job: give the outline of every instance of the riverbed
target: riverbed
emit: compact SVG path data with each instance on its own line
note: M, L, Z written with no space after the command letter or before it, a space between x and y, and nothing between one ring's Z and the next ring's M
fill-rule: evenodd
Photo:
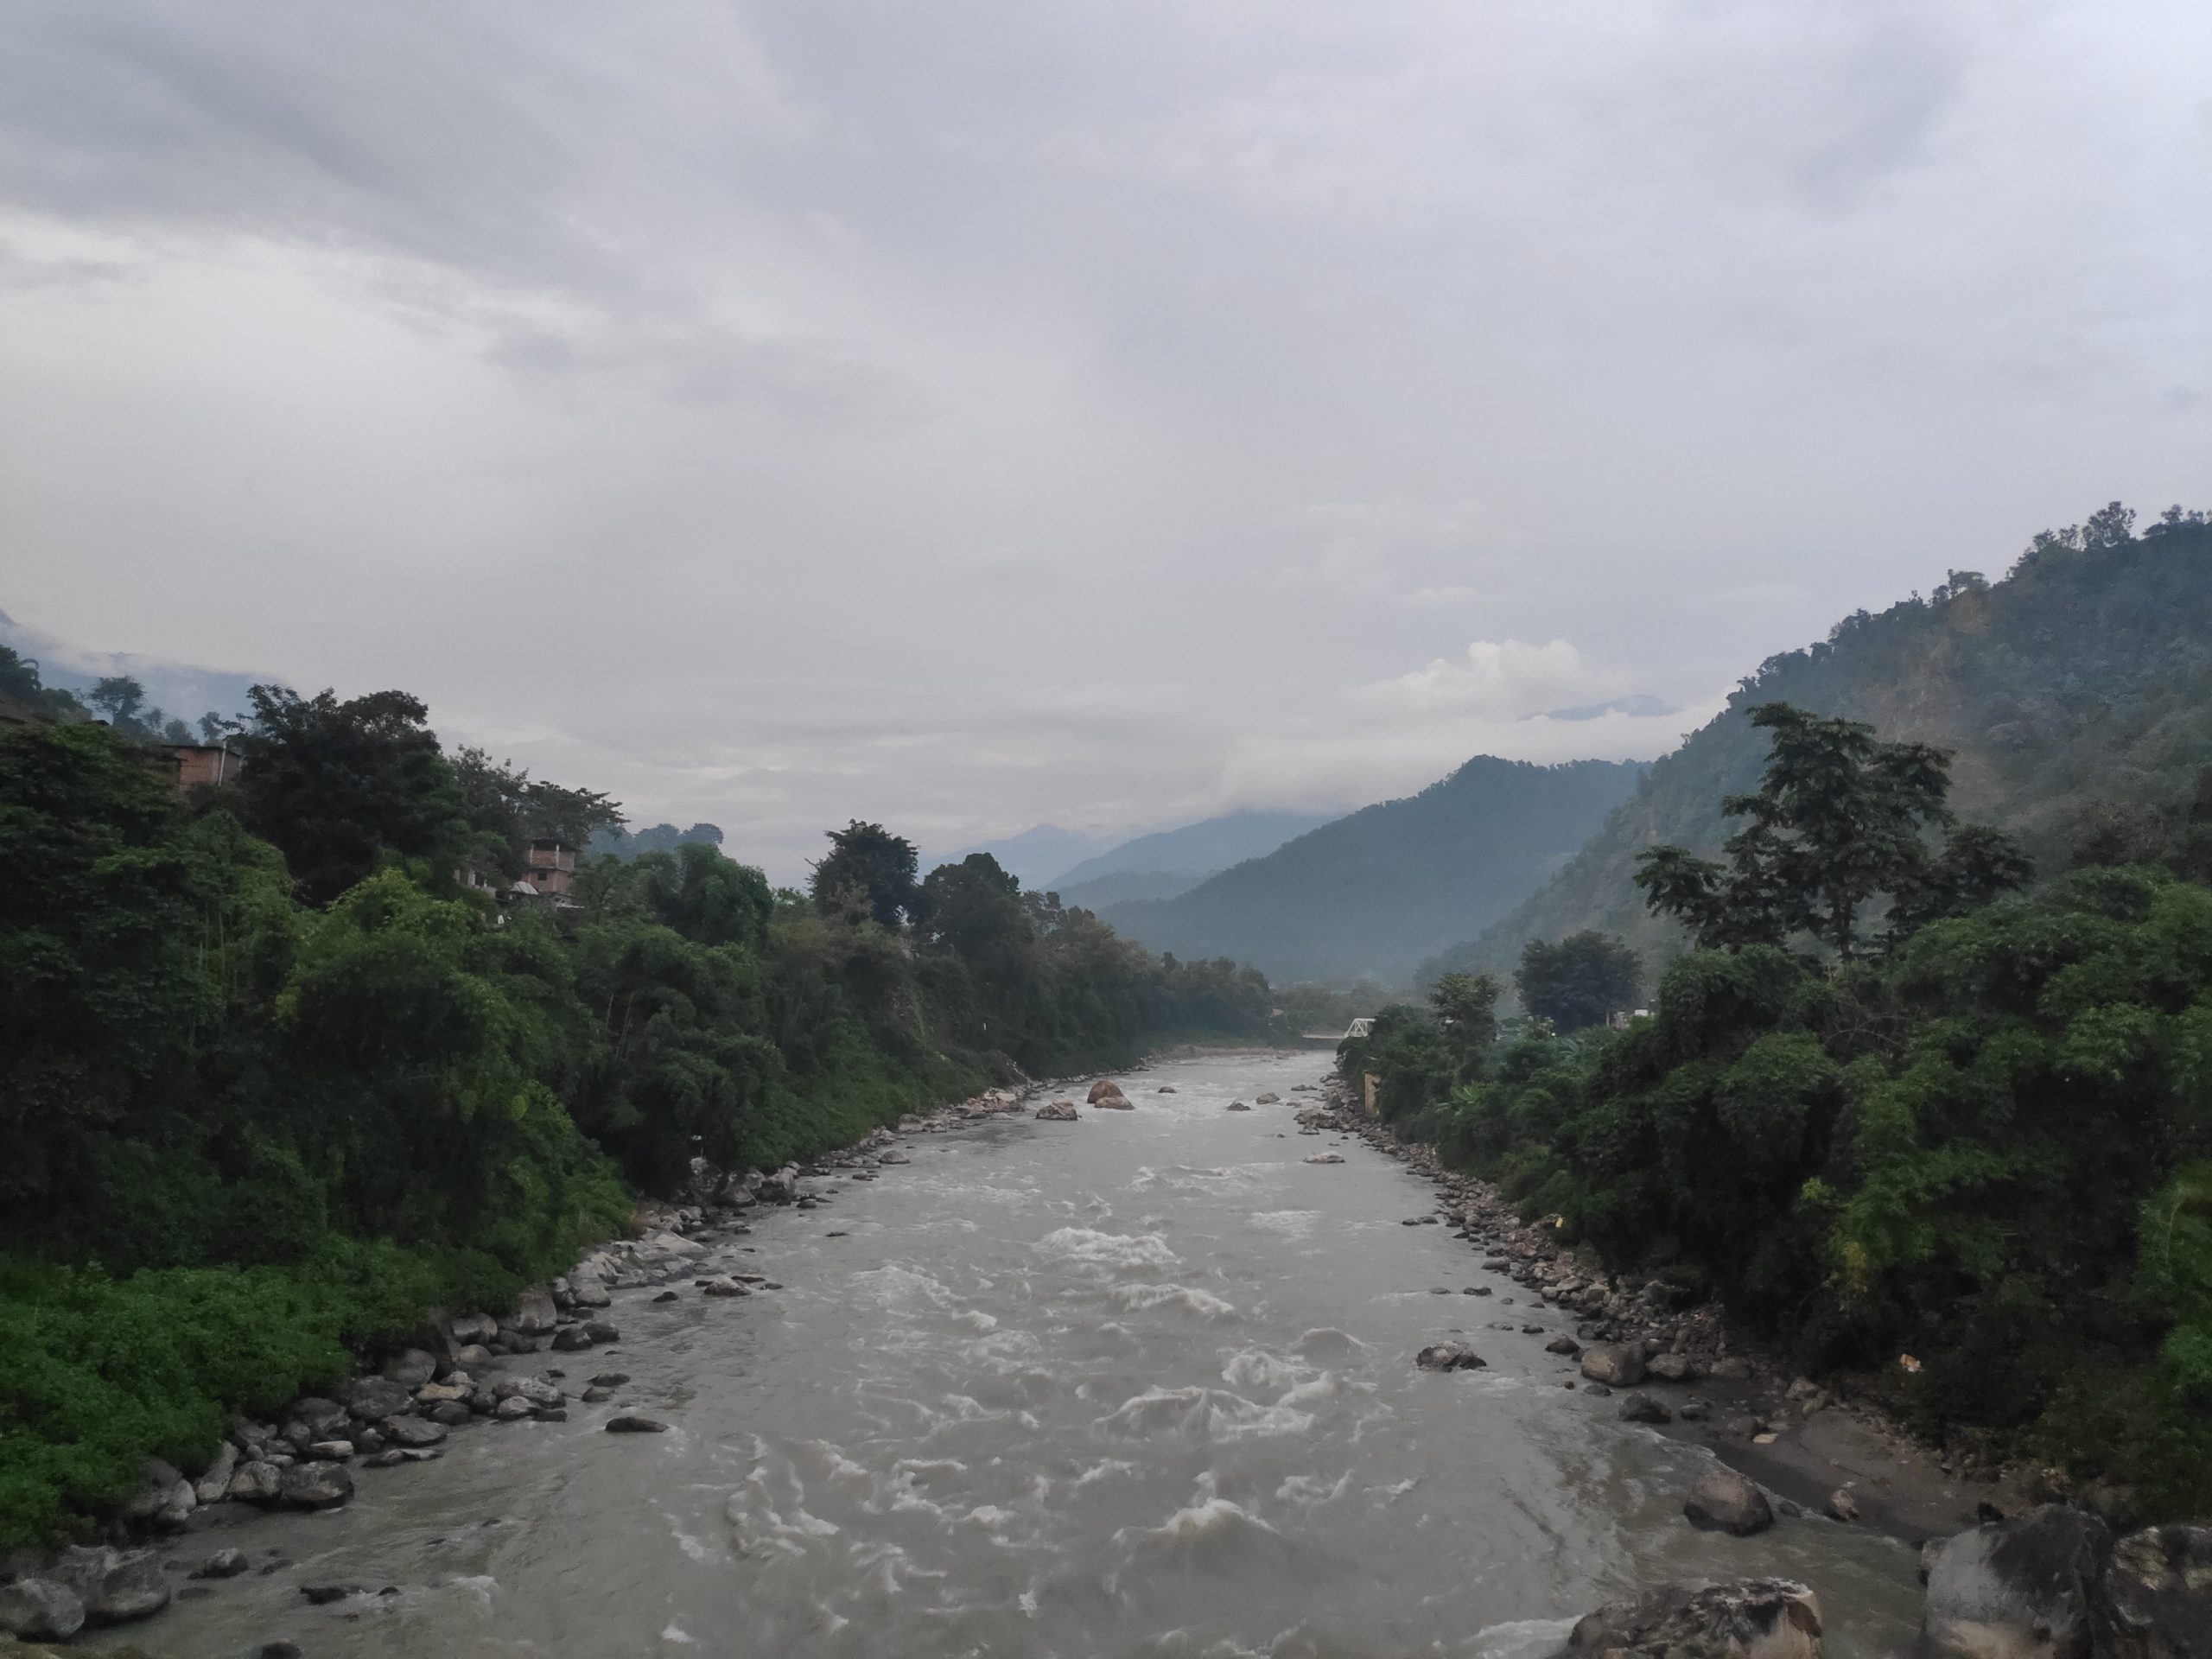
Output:
M867 1184L831 1177L820 1209L766 1211L703 1267L763 1273L783 1287L735 1300L617 1293L618 1348L506 1360L503 1375L565 1368L572 1393L594 1372L628 1373L616 1401L570 1407L569 1421L480 1426L455 1434L437 1462L359 1474L356 1501L326 1515L272 1515L175 1541L168 1554L187 1563L222 1545L287 1565L222 1583L124 1636L182 1659L230 1659L284 1638L312 1659L348 1656L1481 1656L1515 1659L1552 1652L1577 1614L1643 1581L1771 1573L1807 1580L1821 1596L1832 1656L1873 1659L1911 1635L1920 1610L1913 1552L1875 1534L1804 1516L1746 1541L1694 1531L1679 1510L1707 1454L1618 1419L1618 1402L1561 1387L1574 1368L1543 1344L1573 1325L1434 1224L1435 1189L1351 1137L1297 1134L1294 1085L1319 1081L1321 1055L1239 1053L1181 1058L1120 1077L1136 1108L1056 1124L1021 1116L900 1141L911 1161ZM1482 1371L1419 1372L1414 1351L1456 1334L1488 1361ZM609 1435L603 1423L625 1409L668 1422L664 1435ZM332 1581L381 1591L309 1607L300 1586ZM1230 1113L1265 1091L1281 1102Z

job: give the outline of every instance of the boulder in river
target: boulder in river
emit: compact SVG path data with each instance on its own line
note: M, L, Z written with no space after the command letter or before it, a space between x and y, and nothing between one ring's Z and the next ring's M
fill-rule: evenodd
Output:
M2171 1525L2136 1531L2117 1542L2104 1573L2101 1599L2105 1628L2099 1659L2110 1653L2112 1659L2212 1659L2212 1528Z
M1662 1424L1670 1421L1673 1414L1669 1408L1651 1394L1639 1391L1628 1395L1619 1408L1619 1415L1623 1421L1642 1424Z
M1573 1337L1562 1334L1554 1338L1546 1344L1546 1351L1551 1354L1571 1357L1578 1355L1581 1351L1580 1345Z
M1733 1471L1717 1467L1701 1478L1683 1505L1684 1515L1700 1530L1718 1530L1737 1536L1746 1536L1765 1530L1773 1524L1773 1511L1764 1491L1754 1483Z
M2097 1517L2068 1505L2047 1504L2012 1519L1990 1522L1945 1540L1927 1553L1927 1602L1916 1654L1919 1659L2088 1659L2092 1651L2096 1591L2111 1545L2110 1532Z
M491 1315L481 1313L474 1313L454 1317L447 1326L453 1344L458 1346L488 1344L498 1335L498 1323Z
M343 1463L317 1461L302 1463L283 1471L279 1489L279 1501L287 1507L312 1510L337 1508L350 1500L353 1494L353 1483L350 1472Z
M1073 1102L1065 1099L1056 1099L1039 1108L1034 1115L1036 1120L1062 1122L1077 1121L1079 1115Z
M1665 1654L1689 1659L1820 1659L1821 1622L1818 1600L1805 1585L1787 1580L1759 1579L1712 1584L1690 1581L1670 1582L1605 1605L1578 1620L1568 1638L1568 1653Z
M1580 1357L1580 1368L1584 1377L1614 1387L1634 1388L1643 1381L1646 1367L1641 1348L1634 1344L1594 1344L1582 1350Z
M1341 1155L1332 1152L1313 1154L1303 1160L1306 1163L1313 1165L1341 1165L1345 1161Z
M275 1464L263 1459L251 1459L242 1464L232 1478L227 1495L232 1500L260 1503L274 1503L281 1496L283 1471Z
M1672 1382L1694 1381L1701 1370L1694 1360L1677 1353L1663 1352L1650 1357L1646 1363L1647 1374L1654 1380Z
M80 1597L70 1587L48 1577L32 1577L0 1586L0 1632L34 1641L67 1640L86 1624L86 1608Z
M518 1300L517 1307L509 1322L512 1329L526 1336L538 1336L549 1334L558 1327L559 1313L550 1291L543 1287L534 1287L524 1291Z
M448 1430L440 1424L417 1417L396 1417L384 1426L383 1433L391 1444L404 1447L423 1447L439 1444L447 1438Z
M667 1432L667 1425L655 1419L638 1414L624 1414L610 1419L606 1425L606 1432L618 1433L657 1433Z
M1415 1356L1415 1363L1422 1370L1444 1371L1485 1368L1486 1363L1465 1344L1455 1341L1446 1341L1424 1347Z
M168 1605L172 1593L158 1557L152 1550L121 1551L105 1546L71 1548L41 1576L72 1592L82 1604L86 1624L111 1624L147 1618Z
M742 1297L752 1294L747 1287L730 1277L724 1276L709 1280L702 1287L705 1294L712 1297Z
M1241 1099L1233 1099L1228 1105L1226 1109L1232 1112L1249 1112L1253 1109Z
M1255 1096L1256 1103L1262 1105L1279 1103L1281 1096L1274 1092L1264 1092Z
M1088 1103L1096 1105L1109 1097L1125 1098L1123 1092L1118 1084L1108 1080L1102 1079L1095 1082L1090 1088L1087 1097Z

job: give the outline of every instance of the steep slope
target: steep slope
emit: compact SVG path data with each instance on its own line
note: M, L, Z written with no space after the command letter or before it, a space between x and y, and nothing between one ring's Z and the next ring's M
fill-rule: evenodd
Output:
M1532 889L1632 791L1642 769L1637 764L1585 761L1548 767L1480 756L1416 796L1374 805L1302 835L1263 857L1236 865L1174 899L1116 904L1100 912L1118 931L1183 958L1233 957L1281 979L1347 979L1365 976L1400 982L1426 955L1496 917Z
M1245 860L1265 855L1290 840L1332 820L1336 814L1244 810L1135 837L1074 866L1045 886L1058 890L1065 899L1071 889L1085 888L1100 896L1085 903L1112 902L1100 884L1107 877L1188 878L1177 891L1185 890L1204 878ZM1167 896L1166 893L1151 893L1144 896ZM1126 891L1116 898L1137 896Z
M1649 846L1671 842L1711 854L1730 832L1716 803L1754 786L1768 747L1742 711L1770 700L1872 722L1885 738L1930 742L1955 750L1953 807L1965 817L1995 823L2022 836L2043 868L2055 868L2085 833L2126 840L2194 786L2196 769L2212 763L2212 527L2188 518L2159 524L2136 538L2101 514L2087 529L2039 537L2007 578L1993 585L1959 572L1932 596L1847 618L1823 643L1771 658L1731 696L1730 708L1652 767L1645 784L1545 886L1482 934L1422 965L1427 979L1448 966L1510 969L1525 941L1594 928L1623 935L1656 963L1681 947L1679 931L1647 916L1633 882L1636 855Z

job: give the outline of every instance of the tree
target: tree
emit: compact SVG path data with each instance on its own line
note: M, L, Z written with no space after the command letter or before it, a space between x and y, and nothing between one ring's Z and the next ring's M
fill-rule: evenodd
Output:
M145 693L140 683L129 676L111 676L99 678L85 697L88 704L105 715L111 724L121 729L130 730L137 728L139 715L145 704Z
M916 929L929 944L949 950L976 967L1002 976L1015 965L1035 932L1031 916L1024 907L1019 879L1004 870L991 854L979 852L969 855L959 863L938 866L923 882L912 907Z
M1821 718L1783 703L1769 702L1748 711L1751 724L1773 733L1771 751L1758 791L1724 800L1724 813L1751 821L1725 843L1726 866L1668 845L1641 854L1636 880L1654 912L1675 916L1690 927L1702 949L1782 943L1796 931L1812 932L1847 962L1857 953L1860 913L1878 895L1918 895L1952 884L1994 893L2018 885L2026 855L2002 832L1980 829L1952 839L1939 859L1929 855L1925 832L1954 824L1947 806L1949 755L1929 745L1879 741L1870 725L1840 718Z
M810 891L817 907L825 914L831 914L855 896L878 924L896 930L905 912L914 901L918 857L915 845L874 823L854 820L844 830L824 832L832 843L832 854L811 865Z
M1548 1020L1562 1033L1602 1024L1612 1012L1630 1007L1637 995L1642 970L1642 958L1619 938L1586 929L1554 944L1533 938L1525 944L1514 982L1524 1007L1531 1015Z
M1452 1052L1462 1079L1476 1077L1497 1036L1496 1006L1503 988L1492 975L1449 972L1439 978L1429 1000L1442 1028L1446 1046Z
M429 860L437 870L451 869L467 856L472 832L466 804L420 701L400 691L385 691L340 702L327 690L308 700L283 687L257 685L251 689L252 724L236 743L247 762L240 778L248 826L279 848L304 894L314 903L325 904L371 873L386 852Z

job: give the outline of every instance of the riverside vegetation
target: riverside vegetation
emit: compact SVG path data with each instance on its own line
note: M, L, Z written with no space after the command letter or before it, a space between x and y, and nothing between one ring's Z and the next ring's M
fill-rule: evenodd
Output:
M871 823L836 830L806 893L779 890L704 839L585 864L569 907L497 901L534 837L579 843L620 830L614 804L439 745L421 702L394 691L347 701L257 688L240 782L180 798L149 760L149 732L86 720L9 652L0 689L62 718L0 731L0 1547L87 1533L136 1485L149 1457L197 1468L216 1452L231 1411L260 1414L352 1373L358 1355L416 1326L430 1306L499 1308L628 1224L639 1196L675 1192L696 1171L769 1167L854 1141L898 1114L1019 1077L1119 1063L1164 1041L1268 1036L1269 988L1249 969L1151 957L1085 912L1025 891L984 855L918 876L912 845Z
M1952 818L1948 756L1927 745L1884 742L1866 725L1764 702L1740 716L1771 740L1759 787L1723 805L1740 826L1716 862L1670 845L1646 849L1637 878L1652 910L1686 926L1693 945L1661 974L1651 1016L1609 1030L1586 997L1580 1030L1532 1017L1501 1042L1494 976L1445 971L1426 1006L1393 1006L1340 1052L1346 1077L1376 1076L1377 1111L1402 1137L1432 1143L1448 1163L1494 1182L1519 1211L1617 1269L1644 1270L1687 1299L1709 1293L1808 1369L1847 1373L1968 1459L2031 1459L2109 1482L2113 1503L2157 1517L2212 1506L2212 771L2152 844L2139 827L2131 864L2080 863L2034 887L2028 857L2008 834ZM1557 947L1532 947L1522 980L1560 1006ZM1617 973L1619 950L1582 953Z

